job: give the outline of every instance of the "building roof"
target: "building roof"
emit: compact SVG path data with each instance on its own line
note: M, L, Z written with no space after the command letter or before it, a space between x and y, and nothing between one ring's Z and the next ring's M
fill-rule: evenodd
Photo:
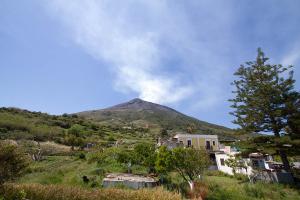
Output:
M177 134L172 138L179 138L183 137L188 138L199 138L214 139L218 139L218 136L216 135L210 135L194 134Z
M108 174L103 180L104 181L123 182L123 181L138 182L157 182L154 178L150 177L146 177L132 174L120 173L110 173L112 174Z

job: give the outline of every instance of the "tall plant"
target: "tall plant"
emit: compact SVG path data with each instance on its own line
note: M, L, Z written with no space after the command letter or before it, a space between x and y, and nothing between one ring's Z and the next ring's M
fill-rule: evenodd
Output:
M235 118L234 123L238 124L244 130L250 132L266 132L273 133L275 137L279 138L287 134L286 129L291 123L291 116L295 117L297 112L296 107L291 105L296 101L295 97L293 73L292 66L286 67L282 65L275 65L267 63L268 59L263 52L259 47L256 60L254 61L246 62L245 65L241 65L234 75L238 78L232 83L236 87L233 92L236 97L230 100L233 103L231 107L235 110L231 113ZM283 162L285 169L290 171L290 166L285 152L283 147L279 147L279 153Z

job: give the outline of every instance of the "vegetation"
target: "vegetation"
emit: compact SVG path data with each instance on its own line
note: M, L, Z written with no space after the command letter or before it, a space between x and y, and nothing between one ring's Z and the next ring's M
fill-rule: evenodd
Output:
M234 155L236 156L230 156L230 159L229 157L226 161L225 159L225 164L229 167L233 168L232 169L233 174L236 175L237 170L242 169L247 169L247 167L245 163L244 164L244 160L243 162L238 155Z
M103 125L97 122L81 118L76 115L65 115L59 116L44 114L46 113L34 112L13 108L0 108L0 139L25 140L33 140L39 142L53 141L57 143L81 148L90 143L104 147L108 147L119 141L119 145L127 146L144 141L153 142L155 138L147 133L147 130L132 126L131 130L118 126Z
M194 181L201 175L203 175L204 170L206 170L210 163L207 152L204 150L199 150L191 148L176 148L171 150L167 150L166 147L161 147L158 152L157 157L156 166L158 171L163 173L167 173L169 171L175 170L183 179L185 181L190 185L190 189L193 190L194 186Z
M295 81L293 78L292 66L286 67L279 65L272 65L267 63L268 59L260 49L258 49L258 54L255 62L246 62L246 66L242 65L235 74L238 78L233 83L237 89L232 93L236 94L236 98L229 100L233 103L232 108L236 109L231 114L236 117L235 123L241 126L242 129L247 132L272 132L277 138L288 133L288 135L297 135L300 133L295 131L295 125L298 121L300 109L299 104L299 94L293 90ZM286 154L282 146L278 146L278 151L286 170L290 170L289 163ZM289 133L285 130L290 129Z
M36 200L54 200L52 199L59 200L117 200L121 199L126 200L154 200L158 199L165 200L180 200L181 198L179 194L172 193L166 191L161 188L153 189L132 190L116 189L99 189L97 190L85 189L78 187L65 186L55 185L49 185L45 186L37 184L22 184L18 185L14 184L9 184L4 186L4 198L7 200L21 200L25 199Z
M210 200L225 200L223 199L230 200L259 200L263 199L266 200L281 200L285 199L292 200L299 200L300 198L299 191L291 187L286 185L274 184L268 184L260 182L254 184L236 179L236 178L228 176L222 176L206 176L204 182L208 190L207 195L205 199Z
M185 115L177 111L170 108L149 102L138 99L133 99L131 101L102 110L97 110L89 111L78 113L79 116L99 122L102 124L106 124L120 126L125 126L130 129L132 125L139 127L147 129L149 133L156 136L164 130L181 131L185 131L189 130L194 133L200 132L204 132L207 134L216 134L223 138L235 138L235 134L234 131L228 128L205 122ZM163 134L167 135L167 132L163 132Z
M177 148L170 150L164 146L157 149L154 144L157 137L168 138L172 131L184 131L193 134L199 131L209 134L217 134L223 139L243 138L236 144L243 150L243 155L255 151L262 151L276 156L278 150L287 154L290 159L297 159L300 153L299 122L299 93L292 90L293 80L292 75L282 79L282 74L290 70L284 67L265 64L266 59L260 50L256 62L248 63L249 67L241 67L236 74L240 79L235 82L237 88L236 99L232 100L234 104L236 121L242 128L239 135L227 128L203 122L187 116L167 107L136 99L132 101L103 110L91 111L75 114L52 115L13 108L0 108L0 141L7 141L0 144L0 184L11 181L2 185L0 199L15 200L55 199L59 200L70 199L179 199L183 198L194 199L258 199L299 199L298 189L282 185L258 183L252 184L248 183L247 177L239 175L231 176L218 172L206 171L211 162L206 151L189 148ZM101 183L106 174L114 172L154 176L159 177L162 187L154 189L132 190L124 188L103 189ZM276 127L280 127L279 136L261 136L252 133L256 131L274 131ZM226 161L227 165L237 169L245 167L235 158L231 158ZM272 124L271 116L275 116L277 124ZM254 92L255 96L251 96L248 91ZM32 162L27 161L31 156ZM257 78L261 83L257 85Z
M29 162L28 158L27 158L21 150L15 145L3 142L0 141L0 164L1 162L0 169L0 186L5 182L11 180L13 180L21 176L24 171L24 169L28 166Z

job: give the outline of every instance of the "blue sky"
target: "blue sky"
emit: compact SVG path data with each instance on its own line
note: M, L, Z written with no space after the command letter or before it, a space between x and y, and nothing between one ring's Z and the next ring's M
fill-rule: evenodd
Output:
M257 47L262 47L272 63L293 64L295 73L296 89L300 89L300 0L280 0L210 1L189 0L185 1L157 0L82 0L29 0L25 1L9 0L1 0L0 8L0 106L10 106L55 114L70 113L106 107L137 97L172 107L184 113L206 121L230 127L235 127L231 123L232 117L228 114L230 110L228 100L231 96L232 89L230 84L234 79L233 73L242 63L255 59Z

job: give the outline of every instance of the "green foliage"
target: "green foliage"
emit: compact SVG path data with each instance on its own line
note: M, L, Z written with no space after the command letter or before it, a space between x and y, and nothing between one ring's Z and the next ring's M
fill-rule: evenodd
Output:
M140 165L147 167L149 172L154 172L155 168L155 160L156 158L155 145L147 143L140 143L142 144L137 144L134 148L134 162Z
M206 199L211 200L253 200L259 200L263 199L268 200L300 200L299 191L295 189L285 185L266 183L259 182L254 184L248 182L240 181L232 177L226 177L210 176L204 181L208 186L209 191Z
M258 49L258 53L256 61L246 62L246 66L242 65L235 74L238 78L231 84L235 85L236 89L233 93L236 94L236 98L229 100L233 103L231 107L235 109L231 114L236 118L233 123L240 125L243 130L251 132L273 132L276 137L286 134L286 129L289 128L294 135L294 125L299 122L295 122L299 117L300 108L299 107L299 94L294 89L293 71L291 70L292 66L286 67L280 65L272 65L267 63L268 59L265 56L261 49ZM289 163L285 152L281 147L279 151L282 161L286 170L290 170Z
M172 170L174 170L188 183L192 182L199 176L204 174L204 170L209 166L210 162L207 152L204 150L199 150L191 148L176 148L169 150L163 145L158 151L156 160L155 165L157 171L162 174L166 174Z
M74 117L67 115L62 116L50 115L43 113L24 110L13 108L0 108L0 139L27 140L33 140L42 142L45 141L53 141L57 143L82 147L84 144L93 143L103 147L111 146L113 144L107 140L109 139L118 140L122 137L123 143L120 145L126 146L143 141L154 141L153 136L146 134L147 130L142 128L134 127L129 130L125 128L108 124L104 125L97 122L82 118L81 116Z
M273 65L266 63L268 60L260 49L258 49L258 53L256 61L246 62L246 66L242 65L235 74L238 78L233 83L237 89L232 93L236 94L236 98L229 100L233 103L232 108L236 109L231 114L236 117L235 123L239 125L245 130L259 132L261 131L272 132L277 136L279 136L287 125L287 121L289 116L287 103L288 103L287 99L294 93L293 89L295 81L293 78L293 71L289 69L293 66L285 67L281 65Z
M264 153L272 155L277 158L277 152L281 149L285 151L288 156L291 156L288 158L295 157L299 155L300 155L300 140L298 139L292 139L291 137L287 136L283 136L279 138L278 138L274 136L270 136L264 135L265 136L260 136L252 138L249 139L245 141L241 141L236 144L238 146L242 149L242 157L248 157L249 153L251 153L257 151L261 151L259 152Z
M26 167L28 166L29 162L28 158L23 154L25 153L21 151L17 146L0 141L0 164L1 162L0 169L0 185L7 181L16 179L17 178L22 175Z
M67 134L64 139L64 143L71 146L74 151L74 146L83 146L84 142L84 139L81 137L71 134Z
M108 124L118 126L129 126L133 125L137 127L140 127L140 131L146 134L159 136L160 132L164 135L169 133L160 131L166 129L171 130L186 131L186 128L189 126L193 127L196 131L212 134L216 134L222 137L231 137L231 138L235 136L233 130L224 127L198 120L194 118L187 116L172 109L167 107L152 103L143 101L139 99L137 101L136 99L129 102L109 108L102 110L96 110L83 112L78 114L79 116L98 121L104 124Z
M83 135L84 127L78 124L75 124L71 126L68 130L68 134L69 134L79 137L82 133Z
M168 130L166 128L162 128L160 131L159 137L160 135L161 138L165 138L169 136L168 134Z
M234 175L236 175L236 171L239 169L247 168L247 167L243 160L242 161L238 155L234 155L236 156L231 156L227 159L225 160L225 164L229 167L231 167Z
M300 93L295 91L290 94L291 95L286 96L286 112L288 115L288 119L287 121L288 127L286 127L286 132L294 139L300 139Z
M204 170L206 170L210 163L210 161L208 155L206 151L201 149L199 150L191 148L176 148L172 150L172 165L175 170L182 176L182 178L188 182L193 181L200 175L203 175Z
M157 172L161 174L165 174L171 170L172 168L172 155L171 151L168 150L166 146L161 146L158 150L158 151L155 163L155 168Z

